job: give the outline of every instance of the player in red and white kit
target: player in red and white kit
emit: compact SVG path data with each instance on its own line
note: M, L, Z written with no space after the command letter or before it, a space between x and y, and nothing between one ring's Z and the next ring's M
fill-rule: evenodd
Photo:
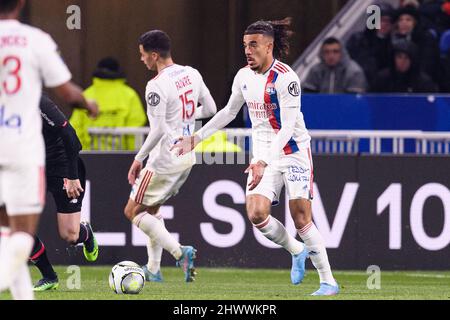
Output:
M25 2L24 0L0 0L0 224L1 228L0 257L0 292L9 288L14 299L33 299L32 285L27 264L28 258L33 246L33 238L44 203L45 189L45 149L41 130L42 126L39 104L43 84L68 103L86 108L96 115L98 109L95 103L89 103L83 98L81 89L70 82L71 74L57 51L57 46L49 35L38 29L22 24L17 20Z
M151 243L148 247L149 263L145 268L147 280L156 281L162 280L159 268L162 253L159 248L163 248L173 255L185 273L186 282L193 281L195 274L193 262L196 250L191 246L182 246L170 234L165 227L162 218L158 212L161 205L177 193L188 177L195 160L195 154L179 157L169 151L172 145L180 135L189 136L194 132L195 119L205 118L214 115L217 109L214 101L199 72L192 67L178 65L173 62L170 51L170 40L167 34L159 30L152 30L141 36L139 43L142 62L146 65L149 70L157 71L158 75L147 84L146 90L147 112L150 125L150 133L136 157L129 171L128 177L129 183L133 186L128 203L124 211L127 218L141 230L148 235ZM142 170L143 162L148 157L146 167Z
M248 66L240 70L235 77L232 89L232 94L226 107L215 115L207 124L192 137L182 137L171 149L178 149L178 154L185 154L194 148L199 142L225 126L234 119L243 105L247 104L252 124L253 158L247 172L249 173L247 189L247 213L251 222L265 237L284 248L292 254L291 280L293 284L301 284L305 271L305 260L308 255L320 274L320 288L312 295L333 295L339 293L339 287L332 274L323 239L312 221L311 201L313 197L313 167L310 148L310 140L300 108L300 81L295 72L287 65L277 59L288 53L289 45L288 40L290 19L272 22L259 21L249 26L245 32L243 42ZM283 186L285 186L289 199L289 206L295 225L304 244L298 241L290 235L279 221L270 215L270 205L277 203Z

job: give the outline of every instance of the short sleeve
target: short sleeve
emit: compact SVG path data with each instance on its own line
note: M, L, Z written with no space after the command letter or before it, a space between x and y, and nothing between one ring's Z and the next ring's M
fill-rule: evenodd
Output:
M38 38L38 40L36 44L37 56L39 67L44 84L44 86L48 88L52 88L57 87L66 83L71 80L72 76L68 68L64 62L59 52L56 44L53 40L48 34L42 33Z
M300 100L301 92L300 81L298 77L293 71L282 75L276 83L276 88L279 101L281 108L290 107L295 107L299 108L301 103L301 98Z
M161 116L166 115L167 104L168 102L168 98L167 94L160 84L158 84L154 81L150 81L147 86L146 91L146 95L147 113L150 117Z

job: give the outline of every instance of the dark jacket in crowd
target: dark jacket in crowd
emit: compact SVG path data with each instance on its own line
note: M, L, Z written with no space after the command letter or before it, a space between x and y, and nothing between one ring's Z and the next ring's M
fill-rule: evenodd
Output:
M422 25L426 30L434 30L439 37L445 30L450 29L450 15L448 15L443 11L442 7L445 2L444 0L429 0L422 3L419 8L420 17Z
M442 70L441 77L440 86L441 92L450 93L450 51L449 54L443 57L441 61Z
M437 86L427 74L421 70L417 54L418 49L413 43L403 43L394 46L390 67L379 72L376 78L374 87L372 91L379 93L430 93L437 92ZM396 70L395 63L395 53L402 52L408 55L411 61L411 65L409 71L401 73Z
M393 45L395 45L404 42L412 42L418 47L418 60L422 69L435 81L437 82L439 78L440 68L439 64L440 54L438 40L431 34L429 30L425 30L422 25L419 13L415 8L407 6L407 7L399 9L397 13L397 17L405 13L414 16L418 22L411 34L407 35L400 35L394 32L392 36Z
M341 46L342 52L342 58L340 63L335 67L330 67L325 64L322 55L320 56L321 62L313 66L302 84L302 87L305 92L324 93L329 93L333 94L342 93L362 93L367 91L367 82L363 71L359 65L349 57L348 53L344 46Z
M392 54L392 44L390 35L384 38L379 37L376 30L365 29L367 30L353 34L347 42L347 49L352 59L359 64L364 71L365 75L370 87L372 87L378 71L389 67L390 58Z

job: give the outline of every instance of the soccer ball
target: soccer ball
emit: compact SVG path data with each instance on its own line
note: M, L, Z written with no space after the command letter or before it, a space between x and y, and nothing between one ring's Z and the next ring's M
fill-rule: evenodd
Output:
M122 261L114 266L109 276L109 284L111 289L117 294L136 294L140 293L144 286L145 282L145 276L144 272L141 267L137 264L133 262L129 261Z

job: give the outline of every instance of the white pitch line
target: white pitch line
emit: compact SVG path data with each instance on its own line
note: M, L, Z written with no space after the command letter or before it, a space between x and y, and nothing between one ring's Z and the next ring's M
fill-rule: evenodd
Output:
M434 274L422 274L418 273L416 274L408 273L403 275L411 277L416 277L421 278L419 277L428 278L450 278L450 275Z

